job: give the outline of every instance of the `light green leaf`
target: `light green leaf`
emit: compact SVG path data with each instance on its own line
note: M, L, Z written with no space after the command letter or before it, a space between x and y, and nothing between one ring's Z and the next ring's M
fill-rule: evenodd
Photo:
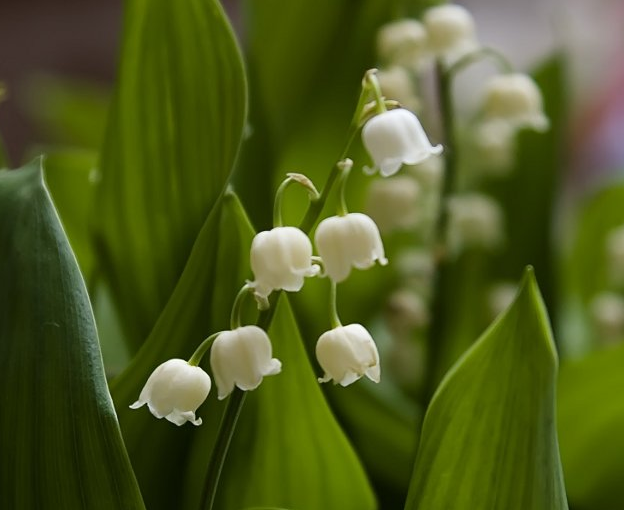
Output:
M0 348L0 398L2 405L0 416L0 508L49 508L140 509L144 507L123 443L105 379L94 321L86 290L75 259L43 181L41 158L18 170L0 172Z
M99 191L95 221L97 241L103 257L103 268L115 297L133 349L137 348L147 336L167 301L183 269L199 230L224 187L237 153L246 112L246 87L243 67L233 33L217 0L131 0L127 4L120 76L110 116L101 162L102 179Z
M197 413L204 423L197 429L188 424L179 428L164 420L158 421L145 407L135 411L128 408L137 398L149 375L158 365L171 358L189 358L201 341L212 333L228 327L230 309L235 296L248 274L248 254L253 233L238 200L233 193L227 192L208 217L198 237L181 278L164 310L147 340L124 372L113 381L111 388L128 451L149 509L163 509L180 508L184 496L182 486L186 483L203 483L202 470L184 469L192 436L196 434L208 435L211 440L216 431L223 406L218 404L213 394ZM202 452L204 459L201 468L207 464L208 450ZM198 501L193 501L192 508L198 508Z
M609 510L619 508L624 500L624 487L621 482L624 471L624 435L624 401L622 397L624 389L624 344L617 347L590 354L582 360L562 362L559 384L558 424L562 458L570 504L574 509Z
M557 359L546 312L531 268L526 270L518 295L513 304L483 335L449 372L435 394L425 417L414 471L405 508L411 510L454 510L495 509L516 510L567 510L567 505L558 450L554 414Z
M279 375L265 378L260 388L248 395L225 467L217 498L216 508L234 510L255 505L315 510L326 508L364 510L376 508L375 499L358 458L328 407L307 357L299 331L286 296L281 295L269 333L275 354L283 363L283 371ZM241 480L245 480L244 490L241 490ZM194 448L195 452L202 453L202 448Z

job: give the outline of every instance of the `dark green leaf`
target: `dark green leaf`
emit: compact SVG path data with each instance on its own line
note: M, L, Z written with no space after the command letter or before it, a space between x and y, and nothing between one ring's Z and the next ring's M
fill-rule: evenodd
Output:
M129 454L149 509L163 509L180 508L183 497L183 483L203 483L202 473L207 463L209 450L204 451L201 465L197 470L191 465L186 473L184 469L191 437L196 434L207 435L209 442L214 437L223 405L218 405L214 394L198 411L204 422L197 430L189 424L179 428L164 420L158 421L146 409L132 410L128 408L137 398L150 373L160 364L170 358L189 358L201 341L210 334L228 327L230 309L235 296L248 274L248 254L253 232L236 197L228 192L213 210L202 228L181 278L164 310L148 338L129 366L112 384L112 391ZM196 510L198 502L193 500L191 507Z
M236 42L221 7L216 0L197 0L163 1L131 0L127 6L119 83L112 107L101 162L102 177L96 213L96 231L99 247L103 255L103 266L134 350L146 338L168 299L183 269L199 230L222 190L230 172L237 152L246 111L245 76Z
M328 407L307 357L298 328L285 295L278 302L269 335L273 343L274 353L283 363L283 373L265 379L259 389L248 395L231 448L217 496L216 508L234 510L255 505L315 510L326 508L364 510L376 508L375 499L358 458ZM241 480L245 480L245 488L241 491Z
M143 508L142 500L125 450L105 379L93 316L86 290L75 259L43 181L40 158L18 171L0 171L0 336L0 397L3 408L0 418L0 508L75 508L128 509Z
M557 443L554 412L557 359L546 313L532 270L528 269L514 303L484 334L448 373L435 394L425 417L415 468L405 508L411 510L472 510L476 509L535 510L566 510L567 505Z
M624 474L624 435L624 398L624 344L614 348L593 353L581 360L562 363L559 384L558 420L562 458L570 504L576 510L610 510L619 508L624 500L624 488L622 481Z

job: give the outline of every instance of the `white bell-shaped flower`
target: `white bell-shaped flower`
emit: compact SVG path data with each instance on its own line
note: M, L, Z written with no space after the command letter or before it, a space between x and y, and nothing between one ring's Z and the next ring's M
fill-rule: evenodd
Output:
M368 331L361 324L349 324L351 325L337 327L322 334L317 342L316 349L317 360L324 371L324 376L318 379L320 383L333 380L335 384L339 384L343 386L348 386L365 375L371 380L377 383L380 381L380 371L378 350L374 341Z
M303 287L304 278L316 275L319 271L319 267L312 264L312 245L308 236L296 227L288 226L275 228L271 230L258 233L252 241L250 256L251 268L254 274L255 280L250 285L258 297L265 298L274 290L282 289L293 292L299 291Z
M340 282L346 279L350 273L352 267L363 269L370 268L376 260L382 265L386 265L388 261L385 257L384 249L378 228L374 221L365 214L357 213L351 213L344 216L335 216L327 218L320 222L315 233L315 244L324 264L325 271L330 278L336 282Z
M206 399L211 388L211 381L209 375L200 367L190 365L187 361L180 359L170 359L157 367L150 376L141 392L138 400L129 407L133 409L137 409L146 404L153 415L160 419L164 417L169 421L179 426L188 421L197 426L202 423L201 418L196 418L195 413L197 409Z
M442 145L432 146L421 124L416 115L405 109L400 108L381 113L371 118L364 126L362 130L362 137L364 145L373 160L375 167L367 172L372 173L378 168L381 175L385 177L395 174L400 168L402 164L415 165L434 155L442 153Z
M211 348L210 363L217 387L219 400L226 398L233 390L235 386L245 391L254 390L259 386L265 376L278 374L281 370L281 363L278 359L272 358L272 348L270 340L266 332L262 329L253 325L249 325L223 332L218 335Z
M411 69L418 70L427 60L428 55L427 38L427 34L425 28L419 21L411 19L402 19L386 24L380 28L377 35L377 53L382 61L389 64L403 66Z
M486 120L493 119L498 119L506 121L516 128L529 128L539 131L547 130L549 122L543 111L543 104L541 92L532 78L525 74L517 73L492 76L485 85L483 104L483 115Z
M426 28L430 51L450 65L472 51L479 47L476 35L474 19L468 10L460 5L449 4L429 8L423 15L423 22Z

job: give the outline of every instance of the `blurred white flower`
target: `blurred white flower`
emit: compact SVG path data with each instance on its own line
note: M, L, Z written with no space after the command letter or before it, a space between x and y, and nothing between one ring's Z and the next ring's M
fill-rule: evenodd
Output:
M381 113L371 118L364 126L362 130L362 137L364 145L374 162L374 169L366 169L370 174L379 169L381 176L387 177L397 173L402 164L414 165L423 161L432 156L442 152L442 145L432 146L418 118L411 112L402 108Z
M361 269L366 269L372 266L377 259L382 266L387 264L383 245L377 225L370 217L360 213L351 213L344 216L335 216L327 218L320 222L315 233L315 243L324 264L325 271L332 280L340 282L346 279L350 273L352 266Z
M405 230L414 228L418 222L420 186L413 178L405 175L375 180L371 183L368 193L366 211L378 226L381 232L385 233L397 230Z
M219 334L212 345L210 355L210 363L217 387L219 400L226 398L233 390L235 386L245 391L257 389L264 377L281 373L281 363L278 359L272 358L272 347L269 337L263 329L253 325L244 326Z
M512 282L501 281L493 285L489 290L487 298L490 317L492 320L505 311L513 302L518 291L518 287L516 283Z
M624 298L619 294L612 292L602 292L594 297L590 304L590 311L593 322L600 338L603 342L610 343L624 339Z
M211 381L209 376L201 367L189 365L187 361L180 359L170 359L157 367L150 376L141 392L138 400L129 407L133 409L137 409L146 404L153 415L160 419L164 417L169 421L179 426L188 421L197 426L202 423L201 418L196 418L195 413L197 409L206 399L211 388Z
M385 317L391 331L398 337L410 337L415 329L422 328L428 324L430 319L428 305L420 294L411 289L404 288L394 291L390 296L388 302L385 308Z
M377 383L380 381L380 374L379 357L376 345L368 331L361 324L352 324L345 326L340 326L322 334L317 342L316 349L317 360L324 371L324 376L318 380L322 383L333 380L335 384L339 384L343 386L348 386L365 375L371 380Z
M423 25L418 21L411 19L402 19L386 24L380 28L377 35L377 51L378 55L382 61L391 65L398 65L417 70L428 60L427 34Z
M472 134L472 140L476 154L475 158L479 165L481 170L488 175L495 176L503 176L507 175L513 164L515 153L515 138L516 130L509 122L499 119L494 119L487 121L479 122L474 128Z
M500 120L508 122L515 128L530 128L540 132L548 129L549 122L543 111L542 96L538 87L530 76L520 73L512 73L493 76L486 82L482 109L484 120Z
M474 19L468 10L460 5L452 4L447 4L427 9L422 17L426 30L430 51L450 65L465 55L478 48L479 44L477 40Z
M414 112L420 109L420 101L417 96L414 84L408 72L405 68L398 66L393 66L387 69L382 69L378 71L376 75L381 89L382 94L385 98L398 101L404 108Z
M312 245L308 236L296 227L289 226L285 227L276 227L269 231L264 231L257 234L252 241L250 257L251 266L255 279L250 285L254 290L255 294L261 298L265 298L274 290L282 289L288 291L295 292L300 290L304 283L304 278L316 275L319 270L318 266L312 264Z
M503 224L503 213L499 204L493 199L485 195L474 193L453 196L448 199L449 217L448 230L447 234L448 248L451 254L456 255L469 248L477 248L489 250L496 248L502 243L504 235Z

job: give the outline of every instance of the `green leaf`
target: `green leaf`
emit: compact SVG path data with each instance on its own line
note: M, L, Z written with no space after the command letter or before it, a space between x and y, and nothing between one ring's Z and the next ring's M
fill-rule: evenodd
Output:
M0 487L0 508L86 508L127 509L144 508L123 442L104 376L96 329L87 293L75 259L43 181L41 158L18 170L0 172L0 345L0 397L3 407L0 416Z
M557 359L546 312L531 268L526 270L518 295L513 304L483 335L449 372L435 394L425 417L414 471L405 508L427 510L495 509L516 510L566 510L567 505L558 450L554 414Z
M127 4L120 76L110 116L101 162L102 178L95 217L96 235L103 258L103 268L118 306L134 351L146 338L168 299L183 269L199 230L223 189L237 153L246 112L246 88L244 71L236 42L221 7L216 0L131 0Z
M239 289L248 275L249 249L253 233L239 202L233 193L227 192L213 210L202 228L181 278L164 310L148 338L125 371L114 380L111 388L127 448L147 505L151 509L164 509L179 508L184 496L183 483L203 482L201 469L197 471L191 467L185 472L190 441L195 434L207 434L211 439L216 432L223 405L218 404L213 394L197 413L205 421L198 429L188 425L179 428L164 420L159 421L144 408L133 410L128 408L137 398L149 375L158 365L171 358L189 358L201 341L212 333L228 328L230 308ZM209 454L208 450L203 452L205 465ZM192 508L197 509L198 503L193 501Z
M259 389L248 394L225 467L217 498L216 508L233 510L256 505L315 510L323 508L363 510L376 508L375 500L359 460L329 409L307 357L303 342L286 296L281 295L269 333L275 354L283 363L283 371L279 375L265 378ZM205 450L194 448L196 454L205 455ZM242 491L241 480L246 480Z
M562 458L570 504L574 509L609 510L619 508L624 500L624 489L621 476L624 472L624 438L622 434L624 427L624 400L621 395L624 388L624 344L616 347L591 354L581 360L562 363L559 384L558 424Z

